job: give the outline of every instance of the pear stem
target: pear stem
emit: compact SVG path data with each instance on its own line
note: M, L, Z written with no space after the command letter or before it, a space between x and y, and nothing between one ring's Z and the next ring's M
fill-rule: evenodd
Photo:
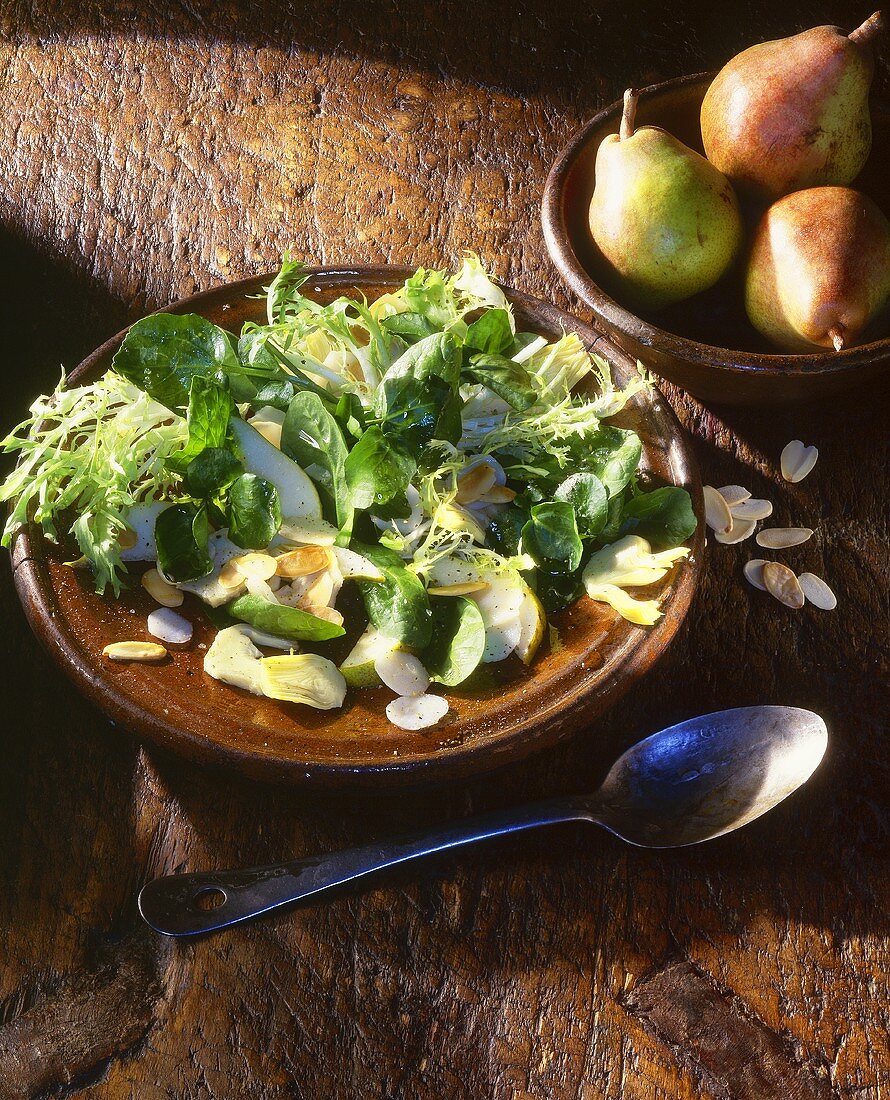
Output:
M850 33L848 37L852 41L857 45L861 47L869 44L886 29L882 12L878 11L873 14L859 27Z
M625 140L633 135L635 128L635 121L637 106L639 97L639 93L636 89L630 88L624 92L623 107L623 111L619 133L619 140Z
M846 327L842 324L838 323L828 330L828 334L837 353L845 349L846 343Z

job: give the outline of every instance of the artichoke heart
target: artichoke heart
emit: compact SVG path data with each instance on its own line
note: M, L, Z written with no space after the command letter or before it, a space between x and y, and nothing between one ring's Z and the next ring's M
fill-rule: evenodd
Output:
M341 708L345 698L347 687L346 680L334 664L328 659L313 653L296 654L266 657L260 660L260 682L263 694L270 698L305 704L321 710Z
M644 538L630 535L597 551L591 556L582 574L588 596L594 600L608 603L626 620L643 625L653 625L661 615L657 600L638 600L622 590L629 587L646 587L663 579L672 564L689 554L689 548L681 547L653 554L650 545Z

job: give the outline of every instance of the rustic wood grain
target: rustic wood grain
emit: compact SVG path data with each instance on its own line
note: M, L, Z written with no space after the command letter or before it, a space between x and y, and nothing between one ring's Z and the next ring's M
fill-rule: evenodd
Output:
M789 1073L847 1100L879 1100L889 1090L888 998L887 495L886 405L876 393L821 411L715 413L664 387L695 439L707 482L741 482L776 503L776 517L818 529L788 560L829 578L840 599L836 613L788 612L743 584L744 548L711 546L704 585L681 637L654 674L586 737L493 779L386 799L265 789L142 750L77 697L34 645L6 578L2 581L5 760L0 772L0 1075L9 1096L88 1095L99 1100L239 1100L331 1097L526 1100L785 1098ZM4 419L11 424L31 397L131 317L194 290L267 269L285 248L314 261L445 263L472 246L514 285L576 310L546 257L537 212L547 165L575 126L628 85L713 66L750 41L823 21L856 23L869 11L846 3L637 3L357 4L78 3L1 2L0 14L0 252ZM828 759L805 791L741 834L696 850L647 854L577 829L499 844L421 875L396 876L369 891L195 943L168 945L139 936L133 901L140 882L161 872L298 855L594 782L621 747L664 723L717 707L761 702L797 703L823 712L833 734ZM737 1074L720 1075L693 1025L705 1008L727 1029L727 1051L759 1039L786 1061L754 1094ZM795 435L820 446L820 465L803 484L787 487L775 469L781 445Z

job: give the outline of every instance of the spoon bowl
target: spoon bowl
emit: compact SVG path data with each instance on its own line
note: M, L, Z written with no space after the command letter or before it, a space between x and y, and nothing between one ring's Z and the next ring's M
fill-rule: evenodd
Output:
M139 912L155 931L176 937L213 931L363 879L386 868L493 837L569 821L584 821L601 825L617 837L638 847L665 848L696 844L733 831L767 812L807 781L821 761L828 743L825 722L813 712L790 707L760 706L716 712L669 727L632 746L616 762L594 795L561 797L472 818L444 828L287 863L238 870L165 876L148 883L139 894Z
M616 761L594 798L593 820L627 842L637 846L657 848L678 847L699 843L735 830L770 810L805 782L819 765L827 746L827 730L823 719L810 711L782 706L757 706L723 711L694 718L656 733L631 747Z

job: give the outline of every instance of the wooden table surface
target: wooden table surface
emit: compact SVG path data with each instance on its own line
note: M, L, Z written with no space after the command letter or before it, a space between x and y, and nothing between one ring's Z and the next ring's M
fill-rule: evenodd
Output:
M680 637L657 669L585 736L509 772L440 790L376 797L263 788L147 751L85 704L35 645L5 574L2 579L3 763L0 767L0 1096L221 1100L304 1098L522 1098L877 1099L889 1095L887 912L888 843L886 437L886 404L873 392L824 410L714 412L667 385L663 388L694 439L706 482L741 482L775 502L777 520L816 527L816 536L788 559L829 578L840 599L835 613L792 612L746 586L740 573L747 549L710 545L702 588ZM870 10L857 3L754 0L743 5L483 0L479 3L178 3L2 1L0 11L0 241L3 424L12 425L32 396L130 319L193 291L272 268L284 249L314 262L453 263L463 248L477 249L506 281L578 312L545 254L538 200L550 161L579 123L629 85L715 66L744 45L822 22L858 23ZM580 827L498 844L378 884L372 889L191 944L166 943L140 926L133 903L140 884L161 872L267 861L344 845L593 783L620 748L666 723L719 707L769 702L805 705L824 714L833 737L826 761L806 790L742 833L693 851L642 852ZM775 470L783 443L796 436L821 448L816 473L793 488Z

